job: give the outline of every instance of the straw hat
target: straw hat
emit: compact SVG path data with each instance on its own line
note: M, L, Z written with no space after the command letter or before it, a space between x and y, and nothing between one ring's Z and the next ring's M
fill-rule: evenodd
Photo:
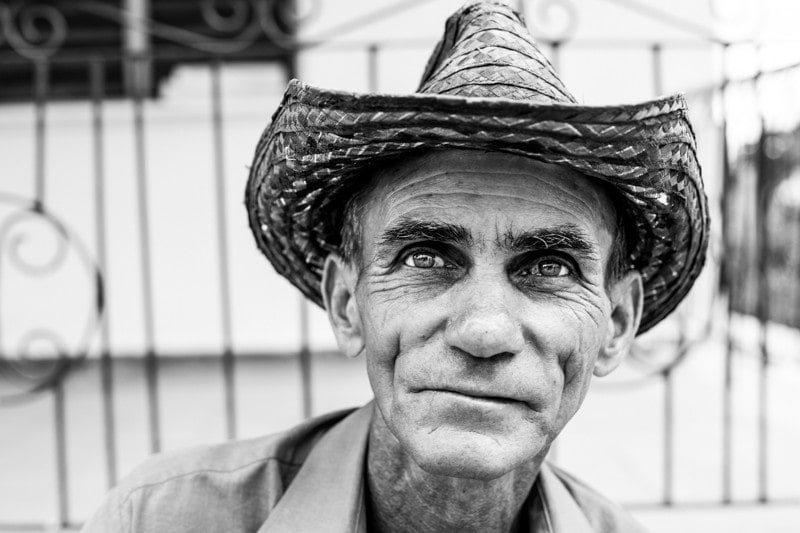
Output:
M633 105L592 107L577 104L531 37L519 15L504 3L488 1L469 4L447 19L444 35L432 54L417 92L409 95L357 94L317 88L292 80L257 146L245 194L250 223L258 246L277 270L317 304L322 305L320 282L325 256L338 249L344 201L368 179L363 170L381 159L417 149L453 148L490 150L524 155L541 161L563 165L611 185L622 199L619 208L633 229L629 234L632 266L641 272L645 290L641 334L670 313L689 290L703 266L708 240L708 210L696 153L695 137L687 117L687 104L680 94Z

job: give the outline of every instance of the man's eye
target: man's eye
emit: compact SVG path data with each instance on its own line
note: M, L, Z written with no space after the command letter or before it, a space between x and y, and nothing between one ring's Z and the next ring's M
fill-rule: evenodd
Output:
M564 277L572 275L573 271L572 268L563 261L550 258L545 258L534 263L528 270L529 275L545 277Z
M417 268L429 269L432 268L442 268L446 266L443 258L436 254L424 251L417 251L406 255L403 261L404 265Z

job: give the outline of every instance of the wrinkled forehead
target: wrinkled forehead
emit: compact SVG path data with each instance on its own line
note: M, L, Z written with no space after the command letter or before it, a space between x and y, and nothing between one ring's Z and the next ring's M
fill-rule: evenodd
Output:
M599 233L611 235L616 225L616 214L612 197L603 185L571 169L512 154L471 150L447 150L418 154L375 171L365 205L365 229L380 229L401 218L431 219L472 225L474 230L488 237L514 229L524 230L573 223L599 235L597 241L607 240Z

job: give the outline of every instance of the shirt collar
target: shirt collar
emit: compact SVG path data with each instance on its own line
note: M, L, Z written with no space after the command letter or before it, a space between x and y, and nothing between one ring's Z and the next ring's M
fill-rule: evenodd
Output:
M541 466L537 482L537 489L548 526L543 530L552 533L592 533L593 530L584 513L563 483L555 474L546 462ZM532 530L536 531L535 526L532 522Z
M371 402L346 417L327 432L312 449L303 465L284 494L257 533L290 533L319 531L322 523L327 531L346 533L366 533L366 512L364 482L364 470L367 441L373 406ZM531 532L544 531L550 533L591 533L592 529L584 514L561 480L555 475L545 462L541 467L537 482L537 488L547 524L536 524L537 520L531 520Z
M340 533L366 533L366 511L363 479L367 438L372 412L371 402L346 417L329 430L319 441L311 451L290 485L257 533L283 533L318 532L322 523L326 525L325 530Z

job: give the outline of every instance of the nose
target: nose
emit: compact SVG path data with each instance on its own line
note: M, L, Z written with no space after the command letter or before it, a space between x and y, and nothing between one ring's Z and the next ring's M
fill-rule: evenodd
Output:
M502 282L475 282L466 287L453 303L451 318L448 322L445 337L450 346L477 358L488 358L504 355L514 355L521 352L524 346L524 338L520 323L513 317L513 295L509 294L509 287L504 287Z

